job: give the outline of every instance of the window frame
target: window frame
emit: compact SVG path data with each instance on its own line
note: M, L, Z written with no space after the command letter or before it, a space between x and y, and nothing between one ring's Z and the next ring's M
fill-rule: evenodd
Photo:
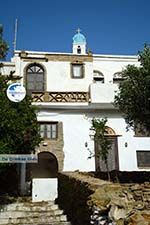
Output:
M150 156L149 158L150 154L150 150L136 150L137 167L140 168L150 168ZM148 166L146 163L146 165L142 162L138 160L143 157L144 157L143 155L142 157L142 153L143 154L146 153L149 155L145 155L145 156L145 159L143 160L149 159L149 160L148 164L149 162ZM141 152L141 157L140 155L139 155Z
M100 71L98 70L93 70L93 80L95 83L99 83L104 84L105 82L104 74Z
M74 79L83 79L85 75L84 72L85 74L84 68L84 64L81 62L72 62L71 65L71 78ZM74 76L73 66L74 67L75 66L81 66L81 75L79 76Z
M25 84L28 95L29 94L36 92L45 92L45 86L46 82L45 79L45 67L44 69L43 65L40 64L35 62L36 63L30 63L25 69ZM28 89L28 85L32 82L30 81L29 83L28 76L32 76L34 81L34 75L36 74L42 74L42 81L37 81L40 83L42 82L42 88L38 89L36 88L35 90L35 84L33 89L29 88ZM32 73L32 67L36 67L40 68L36 70L38 71L33 71ZM34 82L33 83L34 85Z
M57 140L58 138L58 122L40 122L39 121L40 131L41 138L49 140ZM41 131L41 125L44 125L44 135L42 138ZM52 127L53 125L57 126L54 128L56 129L55 133L55 137L53 137L53 132ZM48 128L48 127L46 126L50 125L50 137L48 137L48 131L49 133Z
M125 79L122 77L122 72L115 72L113 75L113 84L118 84L119 86L120 82L121 82Z

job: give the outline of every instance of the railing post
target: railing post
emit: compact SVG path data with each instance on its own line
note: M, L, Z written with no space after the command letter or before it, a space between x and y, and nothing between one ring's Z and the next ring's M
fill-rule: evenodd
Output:
M49 93L47 92L45 92L43 97L44 101L45 102L49 102Z

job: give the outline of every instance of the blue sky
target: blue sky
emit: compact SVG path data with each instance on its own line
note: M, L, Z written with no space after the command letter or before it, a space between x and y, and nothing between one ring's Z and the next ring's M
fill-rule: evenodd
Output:
M12 55L13 49L14 29L15 19L18 18L17 49L22 50L44 51L57 52L72 52L72 38L75 33L77 28L80 27L87 40L88 47L96 54L120 54L129 55L137 54L138 50L142 49L145 42L150 43L150 0L70 0L4 0L0 2L1 11L0 16L0 23L2 23L4 27L4 38L8 43L10 47L8 58Z

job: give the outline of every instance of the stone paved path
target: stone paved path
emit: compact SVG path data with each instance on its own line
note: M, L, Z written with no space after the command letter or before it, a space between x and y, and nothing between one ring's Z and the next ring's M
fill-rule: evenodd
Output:
M25 201L21 202L17 202L5 205L0 206L0 225L33 225L31 224L38 225L71 225L71 223L67 221L67 218L63 211L59 209L58 205L56 205L53 201L47 202L32 203L31 201Z

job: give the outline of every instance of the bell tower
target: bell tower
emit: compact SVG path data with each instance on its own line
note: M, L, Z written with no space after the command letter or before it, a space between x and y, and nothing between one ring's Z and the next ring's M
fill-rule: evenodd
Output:
M79 32L81 31L78 27L77 32L73 37L73 44L72 48L73 54L76 54L81 55L79 54L83 55L86 54L86 39L84 35Z

